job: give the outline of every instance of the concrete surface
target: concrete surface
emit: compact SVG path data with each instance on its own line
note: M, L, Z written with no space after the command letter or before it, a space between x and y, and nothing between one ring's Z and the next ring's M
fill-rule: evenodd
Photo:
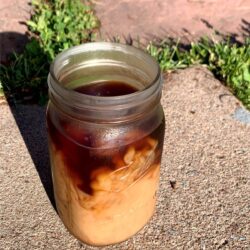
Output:
M250 186L249 182L250 170L250 126L242 116L242 110L237 100L204 68L192 68L166 76L162 100L166 117L166 134L159 195L156 214L149 224L136 236L121 244L100 249L138 250L193 249L250 249ZM0 250L31 250L35 249L60 250L96 249L81 244L67 232L53 207L53 197L46 138L45 121L45 108L34 106L19 106L10 108L4 99L0 99ZM249 23L250 9L250 0L227 1L223 0L178 0L174 1L124 0L119 1L103 0L96 0L97 15L101 19L103 36L130 35L134 38L141 37L146 40L167 35L198 36L209 30L199 20L203 18L222 31L240 32L241 18L245 18ZM29 17L30 8L27 0L0 1L0 60L4 61L8 52L21 50L27 40L26 29L21 23Z
M163 38L167 36L178 37L185 37L191 40L200 36L212 34L214 32L207 26L211 25L217 30L224 33L235 33L242 37L242 33L249 36L250 30L250 0L237 0L233 1L223 0L163 0L122 0L118 1L110 0L96 0L95 10L97 15L101 21L101 32L103 37L112 37L118 35L121 37L130 35L135 40L139 37L142 42L151 40L155 38ZM243 19L248 22L242 22Z
M250 170L250 126L234 119L233 114L240 104L221 83L214 79L211 73L206 69L199 67L176 72L167 76L165 80L162 101L166 118L166 132L158 203L155 215L148 225L138 234L124 243L111 247L99 248L105 250L112 249L127 250L206 249L250 249L250 186L249 182ZM0 250L28 249L65 250L96 249L80 243L70 235L64 227L53 207L53 199L49 168L45 124L45 108L34 106L24 106L10 107L2 100L0 107L0 209L1 226L0 231Z

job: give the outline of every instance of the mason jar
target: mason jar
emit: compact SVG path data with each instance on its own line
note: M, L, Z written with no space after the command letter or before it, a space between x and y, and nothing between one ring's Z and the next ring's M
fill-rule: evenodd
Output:
M114 43L97 42L85 44L68 49L57 56L51 66L48 78L49 92L50 99L47 111L47 123L54 194L58 213L65 226L76 238L85 243L98 246L113 244L126 240L140 230L149 220L154 213L159 177L165 125L163 109L160 103L162 85L161 72L159 66L153 58L142 50L130 46Z

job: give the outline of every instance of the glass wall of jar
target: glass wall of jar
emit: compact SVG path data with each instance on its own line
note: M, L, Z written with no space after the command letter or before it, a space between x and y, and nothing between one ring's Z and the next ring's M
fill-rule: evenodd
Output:
M154 213L158 185L165 124L163 111L160 102L162 81L159 67L152 57L141 50L130 46L112 43L91 43L74 47L58 55L52 64L48 79L50 99L47 111L47 122L52 175L56 205L59 215L68 230L77 238L87 244L100 246L117 243L125 240L140 230L148 221Z

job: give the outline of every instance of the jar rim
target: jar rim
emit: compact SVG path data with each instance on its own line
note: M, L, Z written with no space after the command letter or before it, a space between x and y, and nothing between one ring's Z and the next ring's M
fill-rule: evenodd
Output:
M95 42L79 45L71 48L58 54L50 67L50 72L48 76L49 95L52 103L69 115L80 119L91 120L105 120L109 119L113 122L129 119L133 117L138 117L144 113L150 111L160 102L162 86L162 77L159 65L154 58L141 49L136 48L128 45L106 42ZM60 80L60 77L70 76L72 72L77 69L83 69L86 67L92 68L92 72L99 72L97 68L101 65L119 73L114 73L119 75L120 70L122 69L131 73L131 79L137 79L138 85L141 80L142 89L129 94L114 96L97 96L80 93L64 86L63 80ZM113 57L114 53L117 56ZM80 58L83 54L83 59ZM84 81L89 82L88 79ZM94 82L90 80L89 83Z
M118 43L106 42L92 42L90 43L86 43L72 47L58 54L53 61L50 66L50 70L49 72L52 79L56 84L56 92L59 91L62 95L68 93L74 98L78 100L86 98L102 102L106 101L111 101L109 100L119 101L126 100L128 97L135 98L143 93L147 92L151 93L155 85L159 80L161 76L161 70L159 65L154 58L141 49L128 45ZM97 50L107 50L124 51L132 53L130 54L140 53L141 57L145 57L153 63L157 68L157 72L154 78L151 82L145 89L139 90L133 93L117 96L97 96L80 93L76 91L67 88L61 85L59 80L55 74L55 65L61 60L69 55L76 55L81 52L99 51Z

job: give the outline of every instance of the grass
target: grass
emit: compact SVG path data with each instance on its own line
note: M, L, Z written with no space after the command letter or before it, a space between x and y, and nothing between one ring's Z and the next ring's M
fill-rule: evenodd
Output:
M99 26L99 22L95 16L89 2L78 0L32 0L33 13L27 24L30 34L30 40L21 54L14 53L10 56L8 65L0 64L0 94L4 91L5 95L16 102L33 102L42 104L46 103L48 98L47 89L47 77L49 70L49 64L54 59L56 54L70 47L86 42L95 40L95 31ZM154 57L159 63L163 71L168 71L185 68L191 65L201 64L207 66L214 74L218 78L223 81L250 111L250 39L246 38L244 43L232 42L232 39L223 36L219 43L204 37L197 42L186 45L172 39L167 39L157 43L150 42L145 50Z
M79 0L51 0L45 2L41 0L33 0L32 3L34 10L34 15L32 15L31 20L27 21L27 25L32 33L37 35L37 39L41 47L48 56L50 60L53 60L56 54L75 45L77 45L83 42L92 41L94 37L93 29L98 28L99 23L89 5L84 4Z
M4 91L7 98L12 100L17 103L20 102L33 102L43 104L48 100L47 88L47 78L50 62L54 59L56 54L68 48L84 42L88 42L94 40L95 31L98 27L99 23L93 12L89 3L85 1L84 3L80 0L32 0L33 14L27 24L30 34L30 40L21 54L17 54L13 53L10 57L7 65L0 64L0 88Z
M147 48L147 50L159 63L163 71L169 70L182 69L192 65L202 64L207 66L209 70L211 70L215 76L226 84L248 109L250 109L250 39L246 38L245 42L241 44L233 42L229 38L225 38L218 42L215 42L207 38L202 38L197 43L192 43L188 46L179 45L178 41L174 43L171 39L157 44L150 43Z

